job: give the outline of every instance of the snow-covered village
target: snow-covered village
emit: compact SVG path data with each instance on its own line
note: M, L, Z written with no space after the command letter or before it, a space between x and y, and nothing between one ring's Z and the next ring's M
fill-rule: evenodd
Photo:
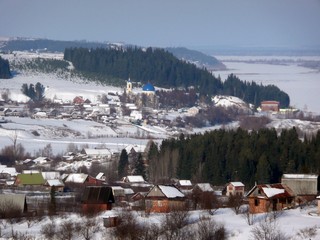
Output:
M0 130L1 148L1 190L0 199L1 219L0 230L1 238L24 239L193 239L320 239L318 199L318 173L302 171L284 172L277 183L257 177L253 178L253 182L240 178L240 168L223 181L212 180L204 182L205 178L192 174L190 178L178 178L174 153L161 152L162 141L166 139L180 139L181 135L204 134L211 131L237 131L240 127L254 131L265 128L272 129L280 136L285 129L295 128L298 139L318 137L320 124L311 114L294 108L282 109L277 101L264 101L258 106L253 106L234 96L216 95L211 98L211 103L179 108L170 108L160 104L161 100L157 94L157 87L150 82L143 84L127 79L123 87L103 86L65 72L42 73L29 69L21 70L10 79L1 79L1 125ZM200 127L193 119L211 106L237 111L237 117L215 123L209 121ZM37 59L64 59L61 53L16 52L2 55L16 66ZM30 106L30 99L20 90L23 84L34 84L38 82L44 86L44 95L51 103L41 107ZM161 154L167 155L154 160L154 148ZM162 158L173 159L168 162ZM71 62L68 68L72 71Z

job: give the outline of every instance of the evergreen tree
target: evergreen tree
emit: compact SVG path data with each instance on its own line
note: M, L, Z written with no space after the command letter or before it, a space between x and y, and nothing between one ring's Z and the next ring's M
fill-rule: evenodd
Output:
M139 152L138 157L134 164L134 173L135 175L139 175L144 176L142 177L146 180L148 180L146 174L146 169L143 159L141 152L140 154Z
M256 179L259 184L266 183L270 183L270 174L271 170L270 165L265 154L264 154L259 158L258 162L256 174Z
M124 177L128 174L128 170L129 164L127 151L124 148L121 152L118 166L118 176L120 179Z
M12 77L12 75L10 69L9 61L4 59L0 57L0 80L1 78L4 79L8 79Z

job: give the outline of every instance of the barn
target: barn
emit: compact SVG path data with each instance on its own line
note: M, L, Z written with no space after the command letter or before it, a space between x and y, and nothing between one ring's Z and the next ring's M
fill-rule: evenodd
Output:
M281 179L281 183L285 184L292 189L295 195L302 199L309 200L313 200L315 199L317 195L318 181L318 175L314 174L283 174Z

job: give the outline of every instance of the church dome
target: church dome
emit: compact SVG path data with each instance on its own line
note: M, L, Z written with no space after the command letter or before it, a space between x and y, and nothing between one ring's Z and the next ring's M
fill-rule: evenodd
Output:
M142 89L144 92L155 92L155 89L153 85L149 83L148 83L144 85Z

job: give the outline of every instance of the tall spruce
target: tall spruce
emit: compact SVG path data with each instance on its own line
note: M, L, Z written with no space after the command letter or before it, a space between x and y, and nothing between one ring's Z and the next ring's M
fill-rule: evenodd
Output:
M10 68L9 61L4 59L0 57L0 79L8 79L12 77L12 72L11 74Z
M134 164L134 173L135 175L139 175L144 176L142 177L146 180L148 180L146 173L146 168L144 163L143 158L141 153L139 153L137 158Z
M120 179L128 175L128 170L129 166L128 155L127 151L124 148L121 152L118 166L118 176Z

